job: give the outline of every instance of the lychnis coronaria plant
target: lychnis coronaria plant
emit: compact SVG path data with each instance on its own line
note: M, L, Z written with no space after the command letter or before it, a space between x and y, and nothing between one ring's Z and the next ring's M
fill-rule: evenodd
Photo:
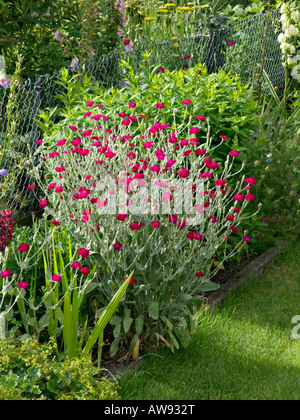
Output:
M239 251L242 244L251 240L239 226L244 209L255 197L249 190L256 181L253 177L245 178L239 175L244 164L237 173L233 171L234 158L240 154L237 150L232 150L223 162L213 158L217 140L221 143L229 140L225 135L216 140L210 137L209 120L203 116L185 116L180 125L174 123L173 128L163 121L163 103L157 103L157 121L150 121L146 115L134 115L135 102L128 103L129 116L124 112L114 115L107 116L103 105L88 101L85 115L78 115L77 124L66 127L56 145L55 151L44 154L53 140L49 137L39 141L39 152L42 156L42 168L45 175L41 183L44 195L39 197L40 204L57 230L66 229L70 232L81 257L92 266L96 263L99 274L94 289L94 296L99 313L120 286L120 281L133 272L134 284L120 305L117 313L111 320L114 338L111 348L113 355L121 342L127 344L131 353L145 342L162 343L173 349L188 345L193 327L192 317L195 304L201 303L203 292L218 288L211 280L217 269L212 264L212 258L220 246L225 244L230 235L239 235L240 241L232 253L224 252L224 260ZM197 136L201 124L207 124L208 131L207 140L200 140Z

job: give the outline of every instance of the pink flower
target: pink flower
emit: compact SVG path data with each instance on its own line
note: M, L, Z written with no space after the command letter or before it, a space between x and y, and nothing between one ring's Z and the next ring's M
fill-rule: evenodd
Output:
M72 131L77 131L77 127L75 126L71 126L73 125L69 126L69 129L74 130Z
M229 140L228 137L221 135L220 138L224 140Z
M171 159L166 162L166 166L170 167L174 165L175 164L175 160L173 159Z
M17 246L17 250L20 252L24 252L29 250L30 249L30 245L23 243L18 247Z
M129 285L133 285L134 284L136 280L132 277L131 278L129 282ZM129 277L126 277L126 281L128 278Z
M250 193L245 195L245 200L250 201L254 201L255 199L255 194Z
M122 112L117 115L122 118L126 117L126 113L124 112Z
M117 242L113 244L113 246L114 250L115 250L119 251L122 247L122 244L119 242Z
M226 184L226 180L224 179L221 179L213 181L215 182L216 186L225 186Z
M50 190L54 189L57 184L55 183L51 183L50 185L49 183L48 189Z
M65 167L63 166L59 167L56 167L55 170L56 172L60 173L64 171L65 171Z
M155 106L159 109L163 109L165 105L163 104L165 103L157 103Z
M78 255L79 255L83 258L87 258L89 256L90 252L90 251L84 248L83 248L78 251Z
M0 277L2 278L6 278L10 277L12 273L11 272L11 271L7 269L5 270L0 273Z
M62 186L58 186L55 190L56 193L61 193L63 191L64 187Z
M191 103L191 100L185 100L181 103L184 105L187 105Z
M236 226L231 226L231 228L230 228L233 233L237 233L238 230Z
M161 225L162 224L158 221L153 221L151 224L152 227L155 228L159 228Z
M183 58L186 60L188 59L191 58L191 55L188 55Z
M82 267L79 271L84 275L88 275L90 272L89 268L87 267Z
M56 282L62 281L60 280L63 278L59 275L55 274L52 276L52 280Z
M243 194L237 194L233 196L233 199L237 201L242 201L244 198Z
M54 220L50 222L55 226L60 226L60 222L56 220Z
M37 140L36 139L36 144L42 144L43 142L43 140L41 139Z
M83 132L82 135L83 137L87 137L91 135L92 133L92 131L91 130L87 130Z
M198 127L191 127L190 130L190 134L196 134L200 131Z
M252 185L256 184L256 179L253 177L249 177L251 178L246 178L245 181L246 182L249 184L254 184Z
M243 241L249 243L251 240L252 239L247 236L245 234L243 237Z
M173 198L172 197L170 193L168 192L167 192L163 194L162 197L162 202L165 203L171 202Z
M201 234L197 233L195 234L194 235L194 239L198 241L198 240L202 240L202 238L203 238Z
M235 42L231 41L227 43L227 46L231 46L235 45Z
M124 121L123 119L121 124L127 126L128 126L132 123L131 122L129 119L125 119Z
M138 105L134 102L132 102L128 104L129 108L131 109L132 107L132 109L136 108L136 105Z
M200 271L196 273L196 277L199 278L203 277L203 273L204 272Z
M82 264L78 261L75 261L71 266L72 269L78 269L81 265Z
M18 286L22 289L27 289L29 286L29 284L25 282L22 281L18 283Z
M239 152L234 150L229 153L230 156L235 156L233 157L239 156Z
M235 217L233 216L235 215L227 215L226 218L228 221L233 221Z
M56 146L61 146L65 145L67 140L66 139L63 139L59 140L56 144Z
M94 105L94 101L89 101L86 106L88 107L92 107Z
M185 169L183 169L178 172L178 176L182 178L187 178L189 176L190 172L190 171L184 168Z
M124 40L124 44L125 46L130 44L131 40L130 42L130 39L126 39L128 40Z
M207 119L205 117L200 115L201 116L196 117L196 119L201 121L205 121Z
M36 188L36 185L30 185L32 186L28 186L27 189L28 190L32 190Z
M125 221L127 217L127 214L118 214L116 218L118 221Z
M138 222L136 222L134 223L130 225L129 224L129 228L133 231L141 229L143 227L142 223Z
M164 73L164 71L165 71L163 67L160 67L157 71L157 73Z
M43 200L39 203L39 207L44 208L48 206L49 204L47 200Z

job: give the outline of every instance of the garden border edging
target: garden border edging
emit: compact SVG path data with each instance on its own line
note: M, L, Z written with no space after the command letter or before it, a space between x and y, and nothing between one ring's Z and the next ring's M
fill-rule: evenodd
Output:
M250 263L237 274L236 277L230 280L218 289L209 294L206 299L206 306L211 307L221 304L231 289L235 289L240 286L248 283L251 278L258 277L260 278L272 263L277 255L285 248L286 248L290 241L284 240L279 240L275 247L270 248L269 250L262 254L258 256L255 260Z

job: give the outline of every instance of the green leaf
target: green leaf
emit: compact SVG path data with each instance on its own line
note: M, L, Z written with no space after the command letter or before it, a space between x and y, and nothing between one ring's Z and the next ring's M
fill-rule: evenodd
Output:
M128 318L124 318L123 322L123 326L125 334L128 332L132 324L133 320L133 318L131 317L126 317Z
M155 320L157 320L159 317L159 303L157 302L152 302L148 307L149 316Z
M139 315L135 320L135 325L136 333L139 337L142 333L144 324L144 319L143 315Z

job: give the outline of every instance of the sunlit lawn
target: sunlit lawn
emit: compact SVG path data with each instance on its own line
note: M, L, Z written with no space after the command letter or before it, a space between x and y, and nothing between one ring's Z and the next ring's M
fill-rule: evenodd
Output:
M239 400L277 400L281 399L300 400L300 340L292 340L291 335L293 326L292 319L295 315L300 315L300 241L290 246L279 255L275 264L270 267L261 279L253 279L250 284L229 295L222 307L213 311L209 310L199 314L197 321L197 330L188 349L179 351L174 355L166 351L156 355L152 354L144 357L140 368L133 374L121 378L121 394L124 399L145 400L149 399L168 400Z

